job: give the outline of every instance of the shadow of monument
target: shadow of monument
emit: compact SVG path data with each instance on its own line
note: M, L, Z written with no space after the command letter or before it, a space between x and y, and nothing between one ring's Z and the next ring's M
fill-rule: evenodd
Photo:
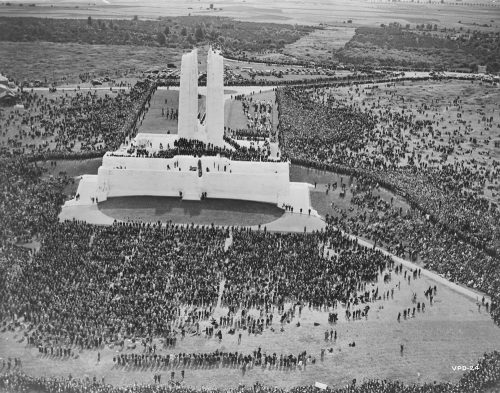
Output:
M248 201L221 199L207 199L200 201L183 201L177 197L132 196L134 197L120 197L112 198L98 204L99 211L111 217L120 220L125 220L129 217L141 217L142 220L150 222L163 222L188 223L192 222L205 225L212 223L220 225L253 225L269 223L279 218L284 214L283 210L272 204Z

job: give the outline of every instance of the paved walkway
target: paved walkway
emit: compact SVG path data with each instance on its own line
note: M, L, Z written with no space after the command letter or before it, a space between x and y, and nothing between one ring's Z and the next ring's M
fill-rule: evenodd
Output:
M213 311L212 316L216 319L217 319L221 316L226 315L226 311L222 308L221 303L224 290L225 286L225 279L221 279L219 286L219 290L217 303Z
M276 232L306 232L308 233L326 228L326 224L321 217L314 215L303 214L286 212L278 219L270 223L261 226L260 229L266 228L267 231ZM259 226L251 226L250 229L259 229Z
M476 301L480 301L480 293L466 287L456 284L436 273L432 271L423 268L410 261L406 260L387 251L377 246L376 249L381 251L384 255L388 255L396 262L402 264L406 268L411 270L420 269L422 274L427 277L438 283L446 286L454 291L459 293L471 299ZM359 244L369 248L373 248L373 244L370 243L353 235L346 234L351 238L357 239ZM485 295L486 300L491 303L491 298Z

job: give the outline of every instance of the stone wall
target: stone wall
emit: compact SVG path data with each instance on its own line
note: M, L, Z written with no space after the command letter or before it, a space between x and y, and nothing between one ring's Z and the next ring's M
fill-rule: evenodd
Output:
M185 199L199 199L202 193L207 193L208 198L216 198L250 200L276 204L280 204L287 200L290 191L289 186L289 164L285 162L262 162L232 161L226 158L216 157L206 157L198 158L191 156L177 156L171 159L124 157L106 155L103 159L103 163L98 172L98 199L103 201L110 197L147 195L152 196L172 196L177 197L181 191ZM201 160L201 177L198 164Z

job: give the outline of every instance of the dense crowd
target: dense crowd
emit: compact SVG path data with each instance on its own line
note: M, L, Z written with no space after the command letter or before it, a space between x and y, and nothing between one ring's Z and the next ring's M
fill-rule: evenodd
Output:
M103 228L78 223L68 222L54 226L43 240L40 252L36 254L32 262L10 284L9 294L2 303L2 313L13 318L22 316L29 330L28 342L34 345L46 343L48 339L56 344L62 343L82 348L95 348L107 343L118 343L126 337L155 335L165 337L175 329L195 325L200 319L199 311L213 306L218 296L218 272L216 268L222 261L225 231L207 228L199 229L193 228L122 225Z
M206 227L161 226L148 224L127 224L102 227L76 222L54 223L42 241L41 248L21 270L6 281L7 292L0 305L0 315L13 323L21 319L27 329L26 338L29 345L42 346L45 351L58 347L98 348L104 345L123 345L123 339L139 337L160 337L167 340L179 334L183 336L188 332L200 334L211 316L219 296L219 283L225 279L220 302L229 308L229 314L212 323L215 328L238 329L248 329L249 334L272 326L274 312L278 311L282 324L296 308L285 310L285 305L291 303L300 306L334 310L342 303L355 318L364 306L363 315L367 314L367 304L379 298L378 288L367 289L367 283L375 282L379 274L393 265L393 261L378 251L362 247L333 228L312 234L274 234L269 232L232 229L232 245L226 248L229 230ZM8 267L16 255L7 253L3 256ZM265 310L260 318L249 314L252 309Z
M295 160L304 160L327 164L335 164L355 169L358 174L366 174L404 196L421 209L454 231L460 232L473 244L498 254L500 247L500 211L477 191L494 181L500 174L500 162L494 160L485 167L473 159L466 162L461 160L436 166L431 163L454 152L463 156L468 152L462 146L471 130L471 124L459 119L457 129L449 132L447 143L435 143L436 137L442 136L437 128L445 119L434 114L432 118L427 115L440 108L437 102L423 104L417 107L418 118L408 108L409 103L404 101L400 104L408 109L398 112L398 108L384 107L375 101L372 105L357 104L353 98L359 98L362 89L358 86L352 86L346 99L336 98L330 89L322 88L305 89L290 88L279 91L278 100L280 107L280 128L288 135L281 140L286 153ZM414 140L420 145L433 149L432 156L425 157L409 144ZM463 104L459 96L445 108L454 107L460 116ZM493 117L484 116L479 120L491 128L493 124ZM355 118L354 131L349 127ZM300 147L311 144L306 150ZM341 125L337 124L341 116Z
M337 152L356 151L363 146L364 135L373 131L375 124L375 119L352 106L348 107L333 107L313 100L313 93L308 94L309 90L298 88L286 88L277 90L277 102L279 115L280 145L289 156L298 159L306 159L329 163L334 162Z
M221 351L217 350L210 353L174 353L165 355L157 354L139 354L135 353L121 354L113 357L113 363L118 366L124 368L150 368L177 369L181 368L200 369L225 368L241 368L245 370L255 367L260 367L282 371L293 370L297 368L306 368L308 363L313 365L317 360L305 351L296 355L290 354L265 353L260 347L251 353L233 352Z
M355 218L345 214L331 215L326 230L309 234L272 233L243 229L130 223L101 227L75 221L56 223L65 179L43 178L40 168L24 159L4 159L0 166L0 220L3 224L0 252L0 318L6 330L22 325L25 342L47 355L67 357L80 350L124 345L125 340L161 338L167 348L174 348L177 338L190 334L222 339L222 327L231 335L241 329L253 334L284 325L305 307L328 311L332 323L337 320L340 306L344 307L347 320L368 318L371 303L390 296L380 293L374 285L378 277L394 267L394 261L375 249L361 247L337 228L370 239L401 255L421 258L425 264L452 279L488 292L494 300L489 310L499 323L500 278L498 259L487 255L479 246L495 242L494 232L479 242L463 235L467 227L453 233L450 225L459 225L452 216L427 213L426 192L443 196L452 191L437 184L448 177L450 186L457 175L448 168L436 173L436 183L417 180L432 176L432 171L406 169L379 163L355 164L356 153L363 151L364 138L375 132L376 118L353 106L336 109L328 97L320 105L317 91L306 96L297 91L280 93L282 143L289 155L315 166L342 165L361 177L351 203L365 211ZM456 386L448 383L406 386L397 382L372 381L331 392L444 392L479 391L498 382L500 354L494 352L481 359L478 369L467 373ZM259 348L258 353L173 354L174 364L185 366L248 365L290 369L314 361L309 354L290 355L264 354ZM130 388L112 387L94 382L45 378L40 379L9 373L0 377L0 390L13 391L37 390L51 392L62 390L74 391L127 392ZM410 199L413 208L405 212L374 196L370 190L383 182ZM166 364L168 358L151 353L120 354L114 360L120 367ZM200 142L181 140L173 148L186 154L204 154L215 149ZM41 249L34 254L18 249L13 243L32 240L36 236L40 237ZM459 199L466 214L473 214L471 206L484 213L482 202ZM480 217L471 233L480 234L488 229L489 217ZM173 391L172 387L153 385L134 388L146 392ZM229 311L217 321L211 317L219 300ZM313 387L292 388L296 393L308 393ZM255 387L263 392L280 391L272 388ZM140 95L147 106L147 87ZM289 109L292 104L297 106L298 116ZM335 149L333 145L343 147L347 155ZM236 150L248 160L248 151ZM129 153L144 154L148 152L137 150Z
M180 138L175 140L172 146L165 146L161 149L157 151L150 151L147 146L139 147L134 145L130 145L127 150L127 154L138 157L163 158L172 158L179 155L188 155L197 157L206 156L219 156L228 158L237 161L258 161L279 160L271 157L271 152L268 144L263 144L263 146L253 147L242 146L226 137L225 139L232 148L225 146L222 147L200 141L201 140Z
M325 232L310 234L286 234L235 230L233 234L233 243L229 250L228 261L224 267L225 287L222 302L232 309L259 307L268 310L275 306L283 308L285 303L297 302L309 307L322 308L335 308L338 303L358 305L357 290L363 290L366 283L376 280L378 274L393 263L391 259L376 251L357 246L356 242L349 239L330 226ZM327 248L334 250L334 254L330 255Z
M17 107L0 114L0 121L2 125L2 139L0 150L4 155L14 154L33 155L54 152L68 152L103 151L116 149L134 129L136 122L141 110L149 100L154 87L151 81L138 82L129 90L115 90L111 92L102 93L96 90L77 90L73 92L64 92L53 97L38 91L30 90L23 91L21 95L21 108Z
M34 236L50 231L50 226L58 219L59 207L64 201L63 189L68 182L67 178L55 177L42 178L42 169L22 158L12 160L3 157L0 161L0 221L2 225L0 229L0 240L2 244L8 240L16 242L30 242Z
M336 388L327 387L323 392L328 393L473 393L492 392L497 388L500 381L500 353L496 351L489 354L485 354L472 369L464 373L457 384L445 382L407 385L396 381L382 380L370 380L358 384L355 380L347 386ZM46 377L31 377L21 372L12 372L0 375L0 391L11 393L23 393L34 391L45 393L58 393L62 391L74 393L175 393L198 393L199 390L172 383L161 384L161 379L155 378L155 384L127 386L118 387L99 382L95 379L54 378ZM319 389L314 386L300 386L287 390L259 384L248 387L241 386L233 389L204 389L203 392L212 393L315 393Z
M353 202L365 208L365 213L354 216L342 215L334 218L332 222L347 231L384 244L397 253L405 251L411 257L417 254L427 266L453 280L481 290L492 296L493 304L490 310L496 322L500 322L499 308L500 296L500 210L476 191L498 178L500 164L493 162L492 167L484 167L473 160L470 165L459 162L432 166L432 157L423 157L410 150L408 134L418 136L423 143L437 133L436 127L441 118L425 120L425 113L436 103L430 103L418 108L424 119L417 118L407 110L398 112L397 108L383 107L378 102L365 106L356 104L354 100L360 92L360 86L353 86L345 100L334 97L330 90L320 87L307 89L287 88L278 90L277 98L280 109L280 137L284 151L294 162L328 170L332 170L367 180L373 187L382 186L405 198L412 207L410 214L405 215L375 197L368 191L354 198ZM428 142L434 148L436 155L448 155L457 144L435 146ZM461 99L457 98L451 103L460 109ZM490 127L493 119L486 117L482 120ZM450 135L458 135L458 129Z

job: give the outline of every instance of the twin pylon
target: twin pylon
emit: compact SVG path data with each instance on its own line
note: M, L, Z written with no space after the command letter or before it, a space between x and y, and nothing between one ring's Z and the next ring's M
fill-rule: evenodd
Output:
M182 56L181 69L179 101L179 109L178 134L180 138L195 139L218 146L224 146L223 136L224 134L224 110L223 57L211 48L209 48L207 59L207 81L206 104L206 123L203 125L198 122L198 58L196 49Z

